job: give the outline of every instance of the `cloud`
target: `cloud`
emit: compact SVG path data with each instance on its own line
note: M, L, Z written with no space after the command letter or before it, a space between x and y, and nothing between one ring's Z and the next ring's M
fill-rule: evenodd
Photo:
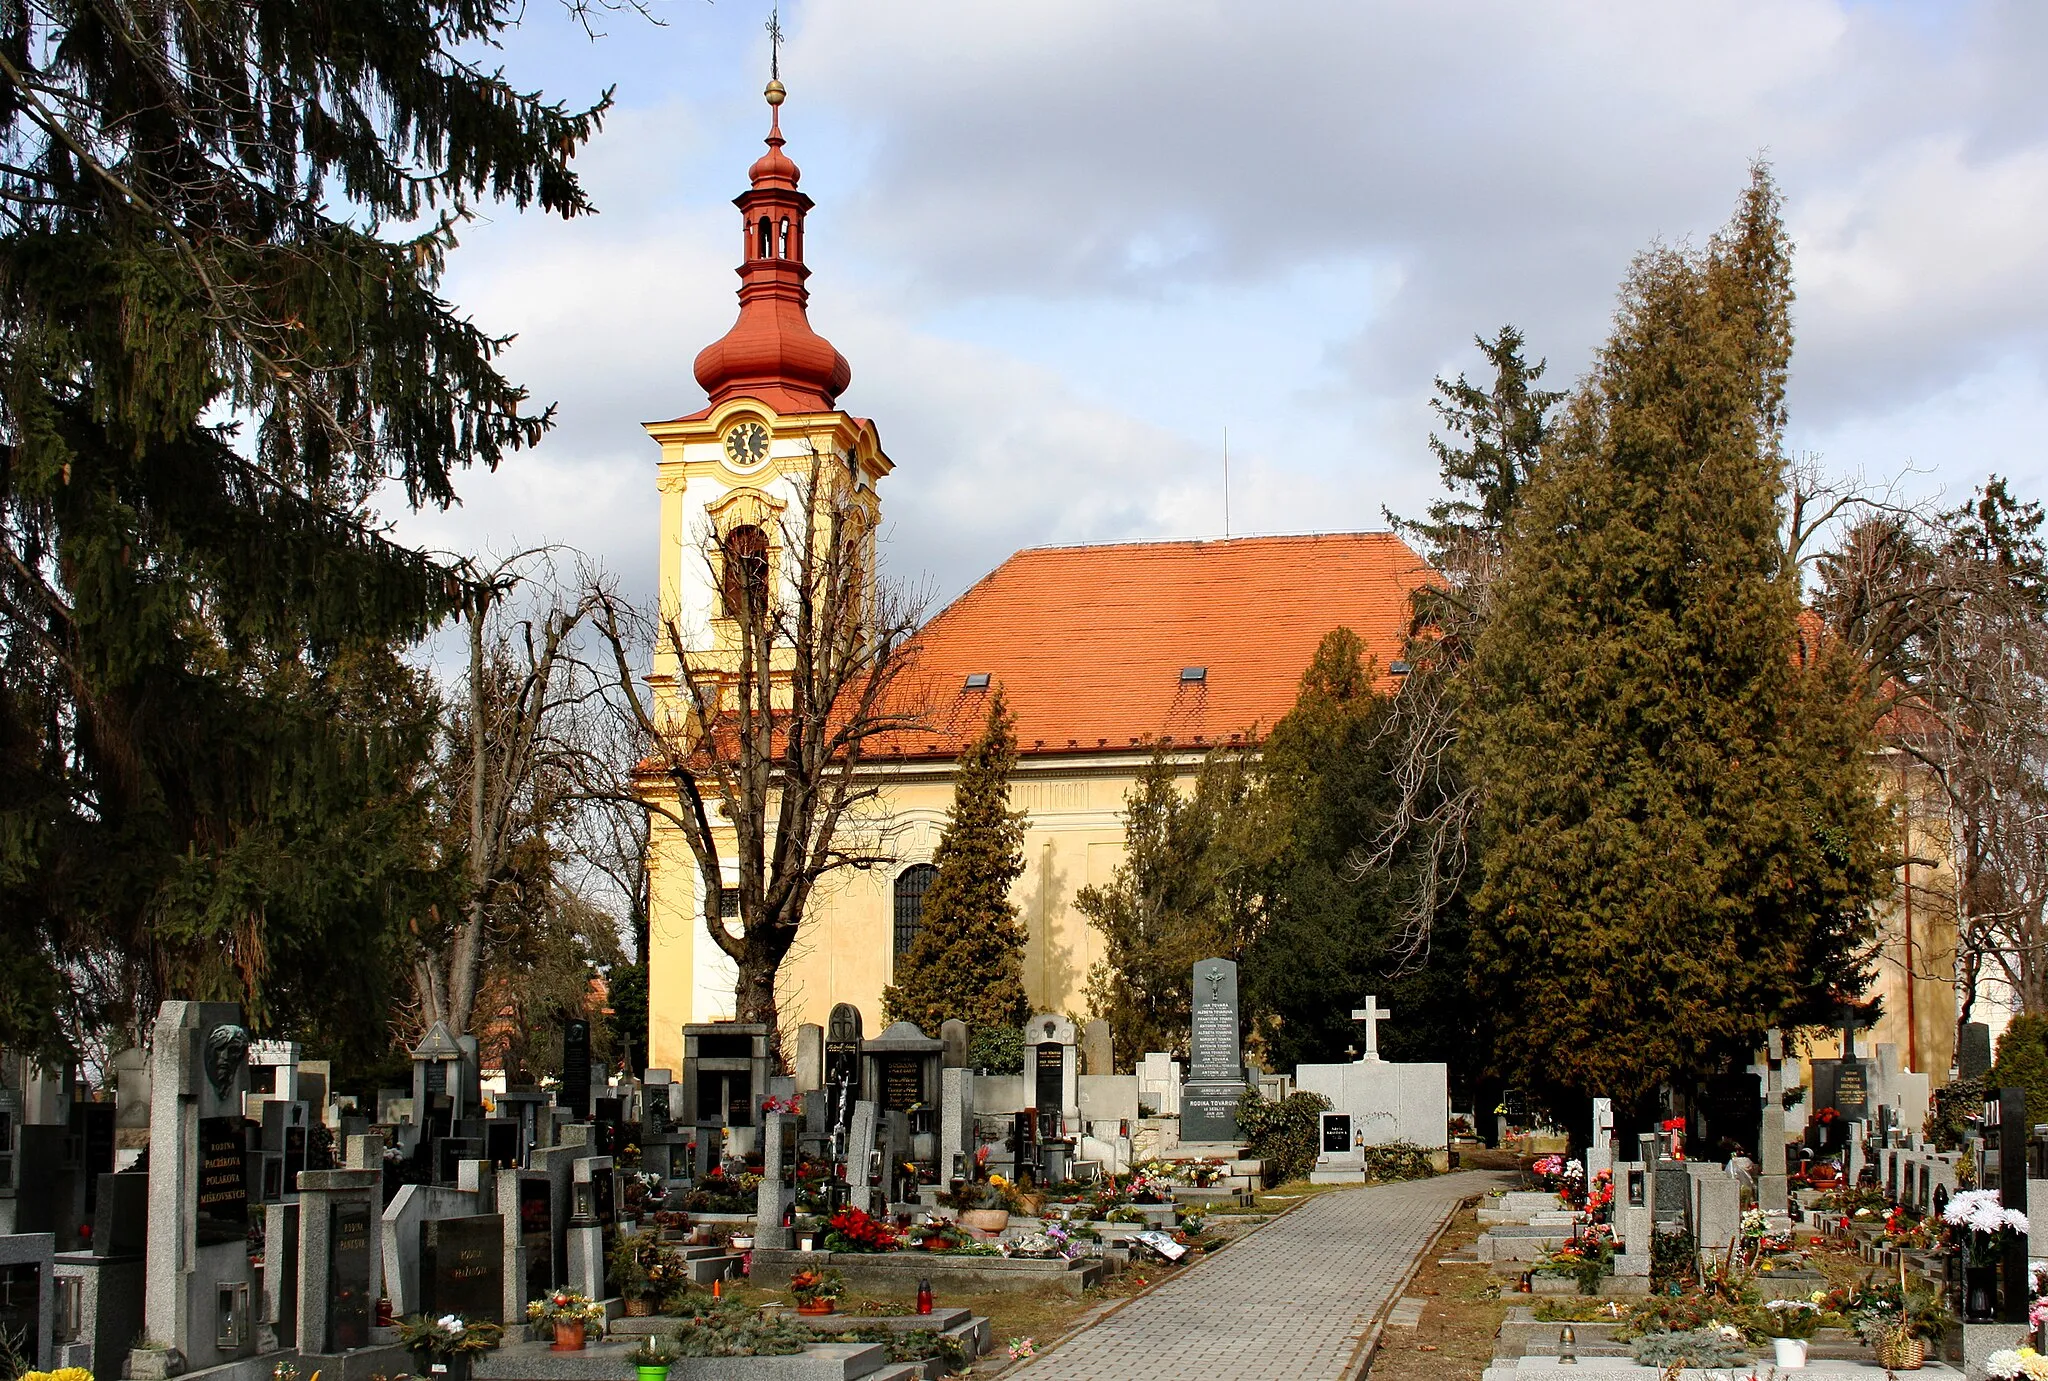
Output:
M1774 162L1799 250L1793 441L1840 468L1888 475L1910 457L1933 484L1967 485L1994 457L2040 492L2048 479L2037 438L2048 403L2048 114L2035 93L2048 9L2031 2L1870 6L1841 0L1727 0L1683 6L1184 0L965 5L953 0L808 0L785 13L786 128L811 193L812 318L854 364L846 406L875 419L898 468L883 489L894 568L955 592L1025 544L1219 532L1221 432L1230 427L1235 531L1378 527L1380 505L1417 512L1435 482L1425 442L1431 376L1478 368L1470 337L1513 320L1564 383L1582 370L1604 333L1628 259L1654 241L1702 240L1731 212L1751 157ZM671 6L659 30L622 17L605 43L563 42L532 16L511 57L565 97L616 77L623 105L580 164L604 215L567 225L518 216L479 230L456 260L450 291L488 327L521 332L507 367L562 411L544 447L464 486L467 508L407 525L457 541L554 536L603 553L641 589L653 583L652 447L636 424L696 407L690 360L732 320L736 193L760 138L758 17L721 7Z

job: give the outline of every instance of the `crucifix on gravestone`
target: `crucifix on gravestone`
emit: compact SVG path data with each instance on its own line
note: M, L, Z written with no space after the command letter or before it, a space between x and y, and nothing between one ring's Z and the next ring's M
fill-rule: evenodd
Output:
M1365 1044L1364 1061L1379 1062L1377 1023L1392 1016L1390 1010L1378 1006L1376 995L1369 995L1365 1007L1351 1011L1351 1020L1365 1024Z

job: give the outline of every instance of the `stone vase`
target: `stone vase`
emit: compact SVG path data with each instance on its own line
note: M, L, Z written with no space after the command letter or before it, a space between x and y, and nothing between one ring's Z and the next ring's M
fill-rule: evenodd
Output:
M958 1216L959 1223L964 1227L993 1234L1002 1232L1009 1225L1010 1215L1008 1209L973 1209L961 1211Z

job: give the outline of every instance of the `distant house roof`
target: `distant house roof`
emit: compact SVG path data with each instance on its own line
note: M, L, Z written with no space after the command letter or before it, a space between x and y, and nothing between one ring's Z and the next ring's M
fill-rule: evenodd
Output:
M1198 749L1267 730L1294 705L1300 678L1321 639L1336 626L1349 627L1362 638L1384 684L1401 650L1410 594L1433 576L1421 558L1390 532L1027 549L1014 555L934 618L919 635L919 653L906 687L927 706L932 729L891 734L867 745L869 760L952 757L984 722L988 677L1008 694L1023 755L1125 752L1169 736L1176 746Z

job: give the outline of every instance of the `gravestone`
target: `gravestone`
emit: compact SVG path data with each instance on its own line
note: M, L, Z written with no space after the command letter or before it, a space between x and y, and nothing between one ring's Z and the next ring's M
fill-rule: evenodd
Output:
M1312 1183L1340 1183L1361 1180L1364 1175L1364 1159L1351 1115L1344 1112L1325 1111L1319 1114L1319 1154L1311 1173Z
M1592 1115L1590 1136L1586 1151L1584 1166L1589 1187L1599 1173L1613 1171L1613 1116L1612 1101L1607 1098L1593 1098L1592 1103Z
M942 1048L942 1069L965 1069L969 1067L971 1038L967 1023L958 1019L950 1019L940 1024L938 1035Z
M863 1093L883 1110L905 1112L930 1107L937 1101L938 1075L943 1052L942 1041L928 1037L911 1022L897 1022L875 1038L862 1043Z
M176 1349L193 1371L249 1355L256 1343L254 1324L255 1281L249 1261L246 1138L242 1114L249 1037L236 1004L172 1001L161 1004L153 1029L151 1079L152 1094L144 1333L154 1342ZM162 1357L136 1353L144 1370ZM101 1363L107 1374L116 1373L115 1358Z
M517 1206L519 1239L515 1302L520 1312L528 1302L542 1297L555 1286L556 1253L553 1230L553 1187L548 1176L523 1172L517 1179Z
M1789 1187L1786 1152L1786 1116L1783 1100L1783 1069L1785 1054L1783 1031L1772 1027L1766 1034L1766 1064L1763 1103L1759 1124L1757 1206L1768 1213L1783 1213L1788 1211Z
M942 1068L939 1131L938 1179L941 1184L974 1176L974 1073L965 1067L954 1066Z
M861 1048L863 1037L863 1021L859 1008L842 1002L831 1009L826 1030L824 1084L828 1098L828 1123L831 1130L843 1137L850 1123L852 1104L861 1094Z
M795 1061L791 1072L798 1095L810 1094L823 1087L825 1030L816 1023L804 1023L798 1027Z
M746 1156L755 1150L756 1109L767 1090L770 1067L768 1027L759 1023L720 1022L684 1025L683 1093L686 1114L703 1137L702 1128L727 1128L727 1149L731 1155Z
M854 1100L848 1107L848 1135L845 1166L845 1177L850 1187L850 1202L852 1206L871 1213L878 1211L873 1189L879 1181L878 1110L875 1104L866 1100Z
M563 1024L563 1057L561 1081L557 1094L557 1106L568 1110L574 1121L583 1122L590 1113L591 1079L591 1039L590 1022L582 1019L571 1019Z
M1086 1023L1081 1032L1080 1043L1082 1066L1082 1073L1093 1076L1106 1076L1114 1074L1113 1041L1109 1023L1098 1016Z
M0 1328L14 1341L28 1372L51 1365L54 1343L51 1327L54 1284L54 1234L44 1233L0 1235Z
M366 1200L332 1204L329 1235L328 1322L325 1352L336 1352L369 1346L374 1313L372 1262L373 1258L372 1205Z
M1159 1116L1179 1117L1182 1080L1182 1065L1165 1052L1147 1052L1139 1062L1138 1073L1141 1107Z
M1960 1031L1956 1056L1959 1079L1982 1079L1988 1072L1993 1062L1991 1035L1987 1024L1980 1022L1964 1023Z
M1079 1134L1078 1057L1074 1022L1056 1013L1040 1013L1030 1018L1023 1028L1024 1054L1025 1106L1037 1112L1036 1140L1041 1141Z
M427 1220L420 1225L421 1313L430 1318L454 1313L466 1319L503 1323L503 1220L497 1213Z
M344 1168L304 1171L298 1181L298 1256L295 1282L266 1282L266 1288L287 1301L296 1321L297 1347L307 1353L330 1353L370 1346L375 1302L381 1293L382 1211L385 1205L381 1148L373 1148L369 1138L359 1138L345 1149L351 1163Z
M1241 1056L1237 965L1225 958L1197 960L1192 969L1192 1014L1188 1079L1181 1093L1180 1139L1184 1143L1235 1143L1240 1139L1235 1107L1245 1087Z
M785 1249L790 1246L790 1230L783 1224L794 1202L793 1189L796 1166L798 1122L786 1112L766 1112L761 1115L763 1162L757 1197L755 1238L757 1247L769 1249Z

